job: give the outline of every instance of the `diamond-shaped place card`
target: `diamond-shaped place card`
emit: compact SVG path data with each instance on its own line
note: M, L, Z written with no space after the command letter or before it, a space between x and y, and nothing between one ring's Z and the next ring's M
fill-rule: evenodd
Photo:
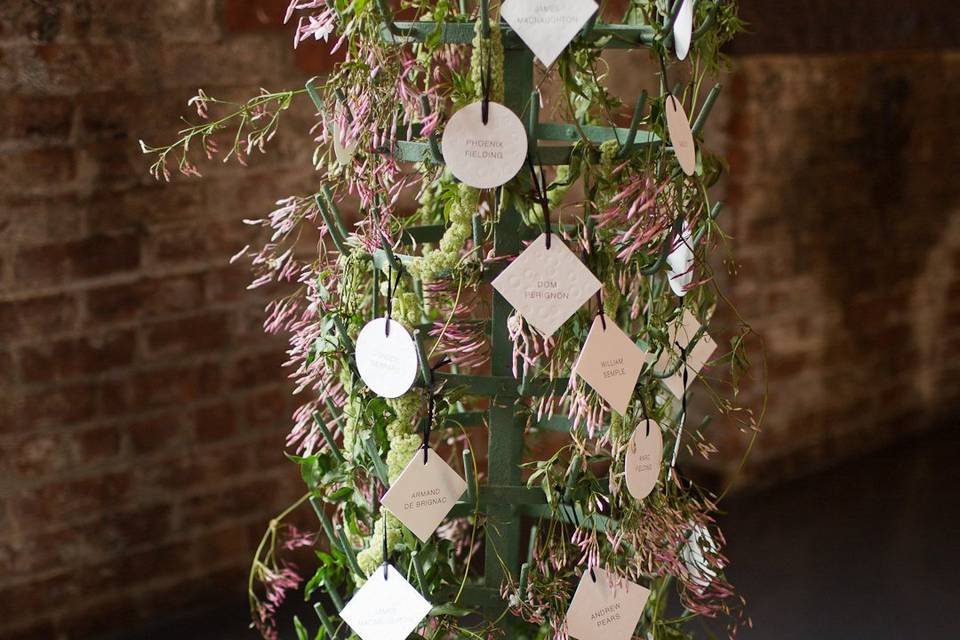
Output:
M362 640L404 640L414 631L431 609L432 605L389 563L378 568L368 579L341 611L340 616Z
M426 542L466 490L468 484L443 459L430 448L427 452L426 462L421 448L414 456L381 500L382 504L422 541Z
M693 382L705 364L716 349L716 344L709 334L704 332L686 354L685 362L688 373L687 389ZM691 341L701 327L695 316L689 311L685 309L680 324L669 327L668 334L670 343L674 350L687 349ZM676 398L681 398L685 390L683 383L683 367L663 381L669 390ZM667 366L670 360L670 354L665 350L661 355L656 368L661 369Z
M640 348L609 318L602 318L598 315L594 321L574 368L574 373L582 378L621 415L625 414L647 354Z
M598 8L597 3L592 0L508 0L501 6L501 16L520 37L527 46L545 66L549 67L574 38Z
M600 288L601 283L593 274L555 234L552 238L550 250L546 246L546 235L541 233L492 283L493 287L534 327L546 337L550 336Z
M584 572L567 612L566 621L567 631L570 636L579 640L630 640L643 613L650 591L645 588L626 579L618 578L599 568L595 568L592 574L589 570Z

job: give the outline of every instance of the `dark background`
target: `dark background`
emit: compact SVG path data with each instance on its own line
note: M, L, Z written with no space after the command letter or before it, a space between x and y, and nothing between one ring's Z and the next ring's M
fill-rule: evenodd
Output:
M296 469L281 453L292 404L282 370L283 342L261 334L263 298L246 290L247 272L226 260L250 239L241 219L262 215L282 196L312 192L310 107L302 102L288 115L270 152L245 167L215 162L204 167L205 178L158 184L148 177L137 141L170 142L189 97L202 87L215 96L244 97L259 88L294 88L331 65L321 44L291 50L291 31L278 25L287 0L8 0L0 5L0 637L11 638L245 637L245 568L268 519L302 491ZM732 70L707 130L707 143L730 159L722 225L731 235L740 275L723 283L733 302L767 342L770 402L765 428L725 510L732 578L746 596L757 627L746 638L952 638L960 635L956 620L956 464L960 312L960 157L960 7L951 1L853 2L744 0L741 13L751 27L730 49ZM743 435L720 428L721 453L695 471L728 478L743 451ZM630 102L629 65L620 67L624 97ZM748 402L757 403L762 391L756 383L744 391ZM637 76L650 70L638 52Z

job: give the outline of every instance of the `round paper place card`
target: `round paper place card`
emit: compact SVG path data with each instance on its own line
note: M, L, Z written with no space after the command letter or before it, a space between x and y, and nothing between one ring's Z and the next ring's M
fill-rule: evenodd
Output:
M355 357L359 374L368 387L378 395L385 398L397 398L410 389L417 375L418 361L416 347L410 335L402 325L386 318L377 318L367 323L360 332L356 340ZM389 322L389 336L385 329Z
M447 165L455 177L467 185L482 189L495 188L514 178L525 162L527 151L527 140L526 131L522 123L510 109L496 102L489 102L488 123L482 123L482 102L475 102L456 112L447 124L442 137L442 154Z
M687 176L693 175L696 169L696 153L691 129L684 109L679 100L674 95L668 95L665 106L668 131L671 143L681 168Z
M689 51L692 35L693 12L694 8L695 0L682 0L673 28L673 32L676 57L681 61L685 59Z
M638 500L644 499L655 488L659 475L663 451L662 432L658 422L642 420L629 440L625 461L626 484L631 495ZM649 436L647 432L647 424L649 424Z

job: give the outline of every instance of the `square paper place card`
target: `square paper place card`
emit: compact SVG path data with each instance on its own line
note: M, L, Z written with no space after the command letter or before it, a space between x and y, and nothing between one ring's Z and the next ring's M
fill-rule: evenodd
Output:
M598 315L594 320L589 333L574 368L574 373L586 381L619 415L624 415L627 409L640 373L646 358L646 353L640 348L609 318L602 318Z
M438 455L432 449L428 449L426 464L422 448L414 456L384 496L381 503L423 542L426 542L466 490L467 486L465 480L460 476Z
M592 0L507 0L501 7L501 16L520 37L527 46L545 66L549 67L585 25L587 21L598 9L598 5Z
M341 611L340 616L362 640L405 640L419 625L433 607L390 563L378 568L368 579Z
M584 572L567 613L566 620L567 631L570 636L579 640L630 640L643 613L650 591L628 580L616 577L602 569L596 567L592 575L590 571Z
M688 371L687 389L690 386L716 349L716 344L709 334L704 332L699 339L689 350L686 354L686 367ZM679 353L679 348L688 349L691 341L701 326L694 315L688 310L684 309L680 324L669 327L668 334L672 348L672 353ZM683 381L683 366L675 374L664 380L664 384L675 397L681 398L685 392ZM669 354L666 350L661 355L657 365L657 369L662 369L669 365L671 359Z
M546 337L550 336L600 288L601 283L592 273L556 235L552 236L550 249L546 249L546 234L541 234L492 282L492 286L522 315L524 319Z

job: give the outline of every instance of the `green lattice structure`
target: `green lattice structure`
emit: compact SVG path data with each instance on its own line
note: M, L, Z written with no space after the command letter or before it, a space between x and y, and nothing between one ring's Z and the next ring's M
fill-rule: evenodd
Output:
M489 431L487 482L478 485L470 450L463 451L468 487L466 497L451 510L449 517L469 516L477 512L485 515L485 551L482 582L467 585L458 603L481 611L489 621L500 617L506 607L499 591L508 571L524 592L530 557L521 559L522 519L557 518L573 523L569 510L552 510L542 489L525 487L520 476L527 416L515 412L517 400L565 390L568 380L516 380L512 373L512 346L506 325L513 307L498 293L494 291L490 321L491 353L490 374L481 376L430 372L423 341L428 325L416 328L423 386L431 379L464 389L466 395L491 398L488 411L451 413L447 419L466 426L482 426L485 416ZM507 24L501 22L501 35L504 48L504 104L526 121L530 150L544 165L567 165L574 144L585 136L596 145L612 139L621 142L621 155L664 143L656 134L638 129L647 95L639 95L629 129L539 122L539 94L533 89L534 56ZM440 28L442 43L471 44L475 35L474 23L395 22L387 17L382 28L382 37L388 44L421 41ZM645 25L597 24L594 16L577 39L605 49L636 49L650 46L656 35L652 28ZM494 256L517 256L523 239L536 237L541 230L525 226L515 205L506 204L493 231ZM443 163L437 139L398 141L392 153L399 161ZM339 249L344 250L346 232L328 190L323 198L318 198L319 209ZM445 230L441 224L406 228L403 241L437 242ZM370 256L377 268L398 267L413 258L393 251L387 245ZM694 136L700 133L720 89L716 85L709 93L692 125ZM336 534L319 501L313 502L332 544L339 540L349 557L355 552L346 540ZM604 528L610 522L601 516L585 516L578 508L575 514L581 526ZM537 424L542 430L569 431L567 418L554 417ZM483 280L489 283L504 267L503 262L484 265ZM664 266L665 251L644 271L653 275ZM479 244L483 239L479 218L474 216L474 241ZM713 14L693 34L694 40L710 29ZM333 627L320 605L315 608L333 638ZM321 112L325 107L308 82L307 88ZM679 361L670 371L646 374L663 378L673 374L680 365ZM317 421L333 450L337 448L322 421ZM664 32L668 33L681 3L677 3ZM486 24L487 3L481 3L481 24ZM529 186L529 177L522 173L515 179ZM424 594L435 601L447 594ZM386 0L377 0L386 17ZM331 596L339 609L339 597L334 590ZM419 137L419 127L413 127L413 138ZM720 209L718 204L710 214L715 217ZM341 326L341 338L350 342ZM378 287L375 268L374 292ZM425 116L429 108L424 100Z

